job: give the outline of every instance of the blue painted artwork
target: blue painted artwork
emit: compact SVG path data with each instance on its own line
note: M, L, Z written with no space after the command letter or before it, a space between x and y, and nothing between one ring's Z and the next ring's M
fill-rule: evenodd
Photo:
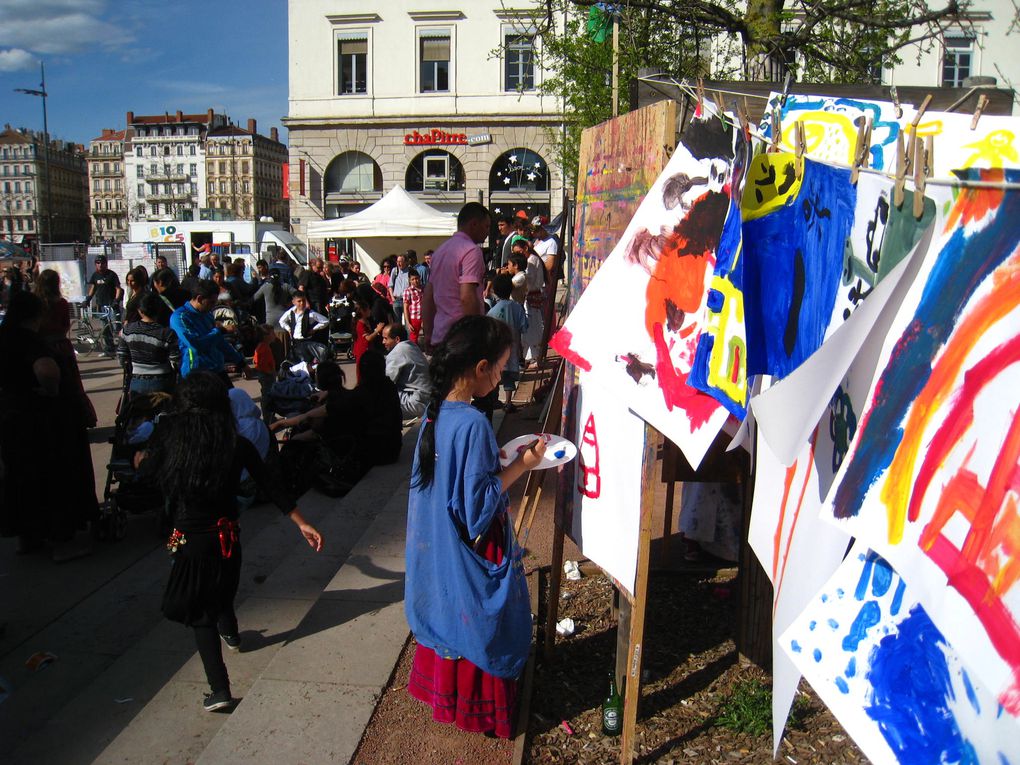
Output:
M875 764L898 763L909 765L940 763L966 765L1020 763L1020 722L1002 709L991 692L981 686L891 565L876 553L858 545L796 622L780 637L780 644L862 750ZM836 629L814 629L815 625L836 623ZM841 589L846 597L835 595Z
M780 206L743 224L743 290L745 327L747 342L747 375L768 374L778 378L785 377L821 346L829 326L842 278L845 244L853 223L857 192L850 182L849 171L806 160L799 189Z

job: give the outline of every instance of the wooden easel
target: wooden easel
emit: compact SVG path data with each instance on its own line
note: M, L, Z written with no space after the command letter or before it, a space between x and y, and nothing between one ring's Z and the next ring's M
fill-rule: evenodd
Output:
M647 590L650 566L650 555L657 477L656 473L657 457L662 438L656 429L646 423L644 431L644 450L642 463L640 520L635 582L633 596L619 590L620 604L617 635L616 681L624 700L623 727L621 741L621 765L632 765L637 714L640 696ZM571 471L562 471L558 482L554 518L554 530L551 573L546 616L543 655L546 659L553 656L562 574L566 504L573 495L567 478Z

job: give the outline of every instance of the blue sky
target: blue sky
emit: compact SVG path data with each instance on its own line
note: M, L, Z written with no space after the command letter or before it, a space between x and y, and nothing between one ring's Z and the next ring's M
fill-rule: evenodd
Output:
M280 126L287 109L287 0L0 0L0 123L42 130L41 99L12 92L15 87L39 88L39 61L46 62L49 131L56 137L85 144L106 128L123 129L127 110L141 115L180 111L198 113L213 108L243 126L250 116L258 120L258 132L268 135L270 126Z

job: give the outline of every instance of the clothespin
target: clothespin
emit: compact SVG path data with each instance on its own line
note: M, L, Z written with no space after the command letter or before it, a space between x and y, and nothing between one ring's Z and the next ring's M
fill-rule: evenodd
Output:
M735 99L732 102L732 108L738 119L745 141L750 143L751 139L751 133L749 121L746 97L743 98L743 105Z
M909 175L914 170L915 161L919 155L919 150L916 144L918 139L917 130L919 124L932 99L932 95L928 94L923 100L921 104L918 108L909 127L910 136L909 139L911 143L908 149L906 157L906 171Z
M915 158L914 167L914 184L913 213L915 218L919 219L923 216L926 185L926 181L931 171L931 159L933 152L933 136L929 135L925 139L923 149L920 140L915 140L918 154Z
M890 88L890 93L896 113L897 119L901 119L903 115L903 110L900 101L899 102L897 87L893 84Z
M780 109L777 107L772 110L770 121L771 125L771 144L768 150L770 152L779 152L782 135L782 127Z
M987 95L981 94L978 99L976 107L970 126L970 130L975 131L982 114L987 105L989 100Z
M897 133L897 151L896 172L893 199L893 204L897 209L902 208L904 201L904 194L905 180L907 169L907 165L905 143L902 130Z
M780 106L784 107L787 100L792 79L791 73L787 71L784 81L783 90L780 99Z
M857 184L860 169L867 166L870 152L870 140L872 125L870 116L866 116L858 127L855 149L853 166L851 172L851 184Z
M725 115L725 111L721 94L718 91L713 94L713 100L717 111L717 115L721 122L724 129L729 126Z
M803 178L804 168L804 158L806 150L806 131L804 121L797 120L794 125L796 168L796 174L798 179Z
M697 80L696 90L697 98L697 102L694 116L698 118L703 118L704 96L705 96L703 80L700 76Z

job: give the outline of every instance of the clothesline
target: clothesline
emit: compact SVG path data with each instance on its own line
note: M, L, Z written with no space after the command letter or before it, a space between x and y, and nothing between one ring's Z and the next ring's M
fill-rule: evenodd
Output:
M929 178L924 181L928 185L966 188L1014 190L1020 189L1020 182L997 182L952 178ZM677 87L686 95L694 100L698 100L698 93L686 82L681 82L669 75L669 82ZM813 161L835 168L853 170L855 166L833 160L810 157ZM864 166L857 168L858 172L884 176L896 180L896 174ZM771 142L771 137L765 135L755 126L748 123L748 130L752 136L765 143ZM770 97L724 90L714 88L710 91L730 95L761 98L767 101ZM718 107L708 99L703 99L704 106L710 109L718 116ZM650 82L664 82L643 77L638 80ZM724 114L724 118L732 120L734 116ZM912 183L912 177L906 179Z

